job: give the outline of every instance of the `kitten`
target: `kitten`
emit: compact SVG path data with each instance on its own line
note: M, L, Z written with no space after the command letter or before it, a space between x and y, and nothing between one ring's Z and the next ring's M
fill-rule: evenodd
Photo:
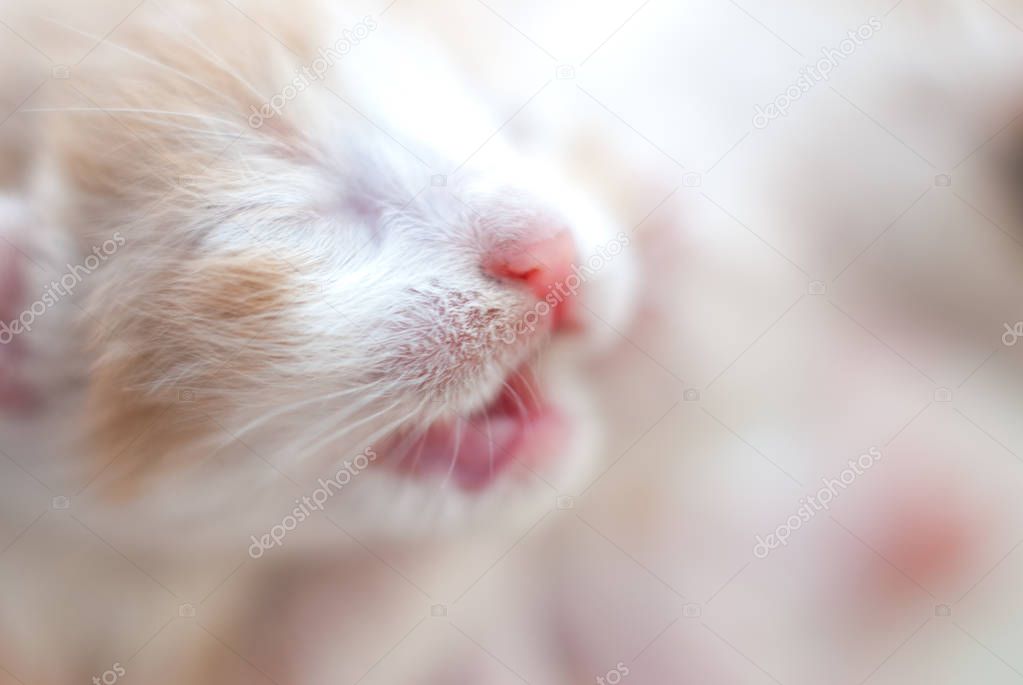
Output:
M455 467L449 479L444 449L435 449L439 444L455 452L447 425L426 435L417 468L415 434L406 437L410 445L398 444L397 454L409 453L403 477L385 480L376 462L389 451L369 446L376 454L373 465L364 471L356 467L336 478L348 482L340 490L338 484L328 483L329 489L314 479L333 480L338 471L324 465L309 468L306 478L302 458L294 453L289 461L274 445L298 443L317 436L306 432L312 426L327 439L329 427L350 424L330 415L328 406L316 413L303 415L304 405L295 407L295 417L274 416L266 428L243 440L274 464L268 467L258 456L227 452L221 463L207 456L210 437L196 431L193 455L185 455L189 447L169 445L161 440L176 433L168 428L155 437L141 436L145 454L167 454L166 465L140 459L132 463L133 472L121 460L129 461L134 449L112 461L106 471L103 464L67 458L68 451L43 449L35 444L36 455L28 446L10 451L58 493L62 470L87 462L89 476L100 474L100 479L85 489L85 497L98 494L100 484L123 485L118 504L96 496L96 503L73 497L70 509L105 537L115 540L118 549L128 549L133 563L138 563L182 596L189 584L181 582L182 568L216 564L219 557L232 557L227 568L220 569L215 581L228 576L237 558L259 555L259 564L249 564L226 584L234 590L233 602L219 602L231 610L227 612L238 627L232 632L217 629L217 640L205 634L204 639L222 653L234 673L221 673L216 665L200 681L180 659L183 651L174 651L163 642L171 632L189 624L183 620L157 637L158 648L151 649L175 660L169 667L142 674L141 658L128 665L132 674L152 676L144 681L251 682L256 677L241 660L250 659L280 682L353 682L370 668L369 676L361 682L518 682L509 672L509 666L528 676L531 682L582 681L601 676L621 658L638 654L640 645L623 651L608 646L641 642L649 648L629 664L631 682L665 682L692 679L699 674L704 680L759 683L763 678L747 661L704 629L689 630L681 620L676 630L663 630L682 610L680 599L663 586L666 581L698 601L715 598L713 607L705 607L707 624L715 627L723 616L735 625L747 626L751 644L781 644L791 648L786 653L812 662L815 658L828 662L825 678L833 677L833 664L852 661L848 656L864 649L861 641L877 646L871 631L864 631L863 613L871 614L873 620L891 622L902 605L914 597L893 597L891 578L895 573L856 542L839 533L821 555L797 559L792 566L780 566L781 579L773 587L780 587L785 597L773 600L782 611L765 611L762 573L756 565L744 572L746 562L754 563L750 552L754 534L761 531L765 521L781 522L796 503L797 493L774 483L772 466L760 460L750 447L694 405L682 405L693 410L681 418L680 430L654 431L649 439L637 445L616 473L613 483L605 482L591 494L588 506L578 513L593 525L588 527L569 514L550 531L539 529L528 537L528 548L508 555L506 543L490 540L491 550L460 542L448 546L418 546L407 541L399 546L407 556L420 555L414 564L399 554L400 567L416 583L434 587L422 578L434 581L440 575L448 581L441 587L458 586L452 596L458 596L474 580L462 578L484 559L502 558L500 582L478 585L475 598L484 603L470 608L458 620L474 610L485 615L468 640L440 622L441 629L416 628L409 637L406 630L421 620L422 596L414 595L411 599L388 585L380 566L367 556L353 562L350 541L310 515L299 530L287 530L287 523L298 521L292 513L296 507L304 517L302 495L317 498L317 493L328 493L331 507L340 507L365 486L366 498L359 511L333 511L336 519L346 525L380 532L389 516L391 529L411 531L418 524L431 528L446 506L447 520L464 523L475 520L481 527L494 527L495 517L479 510L470 510L471 516L457 515L459 504L480 503L520 511L530 508L516 505L530 495L506 482L516 472L529 475L515 463L497 469L497 475L491 482L487 449L486 460L468 462L466 441L474 416L459 425L464 429L459 454L467 463ZM653 2L610 45L618 51L600 55L610 61L626 53L620 73L647 75L626 81L635 91L619 101L635 103L636 111L621 112L625 119L660 147L689 161L686 151L694 156L706 170L737 142L763 145L762 135L739 140L752 123L754 106L777 94L773 91L796 77L803 60L786 63L785 47L730 3L683 2L674 6L673 21L664 21L662 13L671 9ZM742 148L707 181L707 194L720 200L720 195L731 196L737 189L764 196L763 205L734 212L742 220L756 217L749 227L755 231L772 228L774 223L805 232L779 244L786 254L793 247L808 251L794 257L800 262L809 258L823 273L834 274L844 263L830 264L831 255L851 252L843 240L869 246L884 227L860 217L864 207L871 208L899 189L896 184L879 183L872 166L848 163L849 158L887 161L886 175L899 164L918 164L907 154L908 162L880 154L863 155L879 139L898 147L865 121L863 129L837 126L824 97L813 103L809 98L795 106L788 126L778 121L770 126L771 134L787 130L804 145L787 146L778 141L775 156ZM33 176L33 191L25 195L16 215L25 216L28 211L45 217L74 217L71 227L87 237L81 243L88 249L101 244L118 230L113 226L122 195L136 198L152 191L146 184L146 172L155 173L168 165L154 163L158 153L168 154L177 167L181 148L227 133L225 148L232 135L226 125L223 130L210 121L209 116L224 112L224 103L195 83L189 102L168 106L174 100L167 90L150 90L158 74L172 80L166 69L134 59L123 51L101 48L97 54L117 66L112 73L126 75L150 73L135 80L122 80L116 101L137 88L131 108L173 110L193 116L172 116L108 111L157 150L145 150L141 140L131 140L126 131L103 131L104 126L114 127L114 119L90 124L85 113L27 113L18 124L53 122L55 116L77 130L50 139L51 153L38 162ZM998 110L996 119L1008 119L1001 107L991 107L989 100L1016 90L1009 82L1017 78L1016 73L994 68L976 70L975 59L986 54L991 65L1003 64L1012 51L996 45L983 30L974 31L970 40L962 40L963 19L971 18L969 25L996 18L979 3L941 3L941 14L937 7L898 3L900 13L886 20L882 35L840 70L853 76L856 69L868 68L862 87L849 91L841 81L835 86L880 121L889 122L889 116L908 117L909 120L892 131L903 132L906 128L930 134L924 140L964 143L998 128L978 124L974 107L989 113ZM709 383L788 303L769 298L778 288L779 272L789 268L737 225L734 218L708 202L698 201L694 224L699 229L685 236L690 257L686 269L678 269L678 262L660 255L664 267L657 271L660 283L666 272L679 272L684 279L685 288L660 288L664 300L671 300L681 313L673 327L685 332L685 344L636 336L644 350L660 345L654 357L674 369L687 369L696 388ZM480 131L479 140L469 140L473 129L465 118L450 119L480 106L465 103L465 90L459 87L445 89L440 97L440 83L451 75L452 68L429 66L430 48L421 44L398 56L396 74L368 78L367 74L383 74L383 57L370 59L373 49L390 47L389 39L383 43L373 42L385 36L381 27L365 32L358 46L350 48L341 64L352 73L337 90L380 128L355 115L344 130L356 130L362 124L366 138L376 138L367 144L340 145L332 135L316 138L316 149L336 151L339 147L364 151L361 159L373 164L349 164L348 168L384 170L372 178L391 178L405 152L387 134L393 135L425 161L437 154L420 148L439 147L460 162L487 138L507 117L492 122L493 128ZM33 527L31 516L11 520L12 536L30 526L15 550L27 578L18 578L15 583L6 569L3 587L13 589L5 598L6 610L14 608L21 638L35 628L38 643L80 643L86 633L95 641L105 637L115 647L90 652L91 673L101 673L118 658L124 658L124 645L140 643L140 635L132 631L124 596L138 597L143 590L129 595L128 575L137 580L135 569L121 576L107 571L101 581L91 579L76 566L83 567L86 555L78 554L72 545L53 544L71 538L58 524L60 511L43 517L41 524ZM218 93L232 93L224 67L241 74L266 94L267 107L275 100L282 106L263 110L263 102L246 103L245 107L226 108L255 127L247 132L258 139L274 140L292 130L285 122L315 121L329 128L321 121L324 112L349 111L343 103L305 93L309 77L294 67L312 66L318 54L294 61L278 79L266 76L275 69L261 66L282 50L273 41L238 20L204 22L203 13L216 10L197 10L189 29L202 39L202 45L188 36L190 55L205 64L205 68L187 70L188 56L159 49L160 32L129 40L118 30L109 42L135 46L133 49L150 59L158 58L207 86L217 86ZM938 473L923 479L919 473L876 497L849 504L867 514L854 528L866 538L880 540L877 549L901 570L928 586L954 575L955 561L976 556L981 542L964 540L963 520L956 506L949 506L947 494L960 474ZM733 429L767 454L779 454L806 473L816 473L824 459L832 456L827 448L797 452L784 425L772 411L799 403L798 394L823 368L812 356L792 356L790 377L766 391L761 383L717 387L716 393L704 392L702 405L715 416L722 406L729 407L727 395L740 405L756 395L764 399L757 412L747 412L744 424ZM130 306L146 316L147 323L129 330L144 340L160 332L175 342L146 348L173 351L191 349L179 344L193 342L197 336L185 336L186 331L154 326L186 301L176 295L161 297L162 311L143 295L134 294L130 282L121 294L111 274L112 286L106 286L107 273L82 282L100 289L85 311L103 313L118 322ZM837 3L834 9L795 12L778 23L777 31L804 50L833 44L833 38L867 19L875 7L866 9L859 3ZM228 162L252 162L264 169L260 176L241 175L231 164L213 165L218 179L235 179L230 198L247 197L247 183L276 191L275 200L291 201L319 186L305 177L264 171L277 157L249 151L243 156L228 148ZM810 395L812 403L827 403L838 392L845 406L861 407L876 405L875 384L881 385L876 359L842 359L848 362L845 380ZM580 324L575 318L588 313L575 307L575 314L559 319L560 313L549 319L549 327L556 327L550 341L535 342L548 359L535 378L527 374L530 384L546 379L547 396L562 399L561 383L552 383L554 376L576 367L576 359L563 364L552 356L581 340L572 330ZM210 388L224 390L220 385L190 384L175 393L173 386L155 387L143 397L167 398L167 411L183 421L174 428L213 423L194 418L202 403L230 407L203 393ZM71 211L63 200L67 191L47 192L45 186L59 177L68 160L61 161L60 151L80 151L79 161L87 166L111 158L116 164L111 169L110 188L92 187L89 182L104 178L107 166L98 166L103 175L87 173L88 166L78 170L81 179L70 184L80 194ZM408 206L421 211L424 205L440 213L448 206L431 192L446 198L449 190L457 188L450 177L435 179L427 172L407 189ZM588 172L611 178L600 202L616 203L622 199L618 195L642 192L633 186L647 186L647 177L637 183L631 165L589 164ZM288 398L246 393L245 380L232 376L239 384L226 387L225 399L244 398L253 422L264 407L282 408L313 397L292 392L301 388L288 388ZM161 218L198 215L207 174L183 174L187 191L173 196L176 204L160 207ZM463 23L441 21L441 29L457 34L458 41L479 41L472 68L486 71L480 62L499 61L500 51L487 31L465 32ZM584 297L592 309L606 305L616 296L627 300L627 271L615 271L615 278L594 277L586 286L593 286ZM154 281L177 285L183 297L210 293L202 288L219 281L199 278L197 266L167 278L155 274L144 280L152 290ZM254 494L262 477L287 479L274 471L276 467L296 480L291 493L265 505ZM618 397L612 398L624 410L646 399L620 390L635 386L621 383L608 363L592 379L614 389ZM18 502L32 501L17 489L39 490L30 479L10 466L5 483L4 506L12 507L16 497ZM433 249L436 241L423 239L416 241L415 250L399 265L410 272L432 271L435 265L420 256ZM579 9L570 3L548 3L542 8L524 8L523 14L535 13L544 28L546 12L563 13L566 21L576 29ZM276 268L261 269L258 276L230 262L229 275L221 280L236 285L266 283L266 274L276 273ZM309 272L305 256L331 244L331 233L316 234L311 241L318 247L301 250L303 258L280 270L295 277ZM272 295L259 288L243 297L220 296L212 304L236 311L238 303L262 305ZM191 264L188 260L171 260L165 250L148 252L160 258L135 257L130 274L142 274L167 260L175 265ZM174 514L173 522L191 516L196 525L166 525L169 534L147 541L147 533L155 529L151 513ZM91 103L72 91L65 102L39 103L40 97L25 105L26 109L61 107L92 108L106 100ZM400 300L394 296L377 298L372 286L360 291L366 293L364 301L336 303L338 311L370 311L372 302ZM50 220L7 222L26 244L39 239L38 227L52 224ZM83 680L81 664L75 665L64 653L52 670L65 669L54 681ZM198 229L171 231L165 226L149 228L150 241L163 239L157 228L170 235L167 244L177 244L183 233L193 237L202 246ZM36 657L39 663L53 662L53 650L47 644L19 650L22 662ZM542 109L536 102L512 120L492 143L521 128L522 123ZM928 495L947 503L937 525L919 525L928 511ZM346 357L317 353L307 369L323 374ZM765 47L745 52L751 35L779 53L777 61L748 58ZM876 299L898 311L902 295L878 280ZM334 312L322 309L308 315L310 322L296 330L323 330ZM354 438L345 448L355 453L324 455L336 467L339 459L352 461L368 447ZM217 322L230 332L237 323L225 313L213 317L203 339L207 343L215 337ZM482 155L473 159L491 175L502 176L516 163L503 159L484 165ZM640 155L644 149L657 158L661 154L622 126L615 133L636 143L631 151ZM957 97L963 83L985 79L984 98ZM81 620L62 631L53 624L65 622L71 608L103 630L87 631ZM266 25L290 45L290 17L275 17ZM119 247L106 271L120 269L121 258L138 250L124 231L125 245ZM913 327L913 335L924 341L954 343L943 338L941 330ZM338 287L375 282L374 273L367 266ZM601 100L604 93L622 91L623 79L609 78L603 90L586 84ZM1007 250L998 274L1015 274L1018 255ZM971 298L971 310L979 309L976 303L997 301L998 288L988 287L985 293ZM190 476L205 464L217 487L195 488L203 479ZM730 50L707 49L701 38L715 46L721 42L721 26L729 27ZM44 331L38 328L19 338L38 357L36 342ZM509 8L505 18L528 33L535 34L524 18ZM926 35L912 40L898 34L899 28L927 26ZM343 558L325 559L324 549L344 540L349 549L339 554ZM180 10L162 15L166 32L180 37L179 24L171 19ZM645 22L668 28L651 41L651 34L637 29L637 23ZM846 108L836 96L829 97L849 118L848 126L861 121L854 108ZM48 268L58 277L69 260L74 265L81 255L51 262ZM182 371L201 372L205 368L201 355L186 356L192 364ZM44 552L23 541L39 539L44 525L49 546ZM292 98L283 89L299 77L303 95ZM90 26L87 17L66 18L64 13L56 13L72 27ZM212 37L220 29L242 30L243 39L226 36L222 40ZM239 536L237 522L244 509L254 520ZM246 238L248 231L238 227L232 238L222 237L216 246L231 245L234 238ZM561 487L543 488L537 482L537 499L549 499ZM623 50L621 41L652 43L649 49ZM93 215L104 219L103 226L110 230L95 230L95 236L88 236ZM182 488L159 503L152 494L178 485ZM289 244L285 231L272 231L272 245ZM99 152L89 150L91 129L99 128ZM101 142L123 135L115 156ZM643 206L638 221L664 196L636 203ZM586 54L611 31L583 41ZM510 384L527 404L528 389L512 378ZM884 69L871 62L875 50L894 51L881 60ZM278 345L272 350L283 361L289 360L290 346ZM567 253L566 240L552 240L551 253ZM246 493L238 512L225 512L224 503L239 502L239 493ZM30 294L44 292L45 281L20 288ZM355 14L345 21L353 35L363 17ZM564 131L571 132L582 117L563 118ZM544 663L564 668L564 674L540 673ZM894 503L912 511L908 518L890 513ZM52 568L53 549L59 549L62 565L72 569ZM792 572L803 573L814 583L791 583ZM796 275L793 298L806 291L806 284ZM46 313L38 325L50 325L61 309ZM772 79L749 67L778 67L778 73L771 72ZM120 358L114 352L102 347L108 366ZM920 62L912 62L902 53L908 43ZM914 457L904 449L885 464ZM270 328L277 314L255 317ZM537 280L526 277L520 293L527 293ZM111 25L87 29L98 39ZM360 208L359 216L373 216L375 204ZM202 557L181 557L188 548L201 550ZM53 414L52 407L36 415L40 424ZM104 512L121 513L120 519L102 522ZM567 214L561 194L551 205ZM315 551L317 564L295 552ZM448 643L434 643L446 630L453 639ZM111 442L125 441L126 437L102 432ZM981 531L990 523L966 526L965 531ZM459 147L458 139L465 138L464 154L449 152ZM183 321L194 321L194 308L180 316ZM72 70L75 88L83 89L77 70ZM192 273L195 285L182 289L181 284ZM955 70L970 69L969 79L957 77ZM24 558L34 552L41 563L30 564ZM176 456L194 456L195 460L177 464ZM371 65L355 69L354 60L361 58ZM414 345L422 340L422 326L417 325ZM358 184L359 188L377 189L386 184ZM262 11L246 8L262 24ZM276 215L263 218L257 225L266 227ZM424 12L436 21L434 3ZM613 548L611 539L628 550L625 554ZM74 33L53 32L67 42ZM609 270L623 264L616 258L609 260ZM123 423L117 420L99 423L101 428ZM917 493L917 498L906 502L902 493ZM971 516L990 516L981 506ZM924 185L931 185L930 173L919 180ZM35 269L14 258L31 275ZM0 654L0 664L17 663ZM509 30L510 40L520 41L521 36ZM596 548L590 553L581 548L591 542ZM890 652L887 646L870 667ZM283 181L290 181L289 192L280 190ZM250 353L249 345L236 346L242 353ZM928 261L922 262L924 276L930 272ZM604 8L586 7L589 16ZM608 141L602 141L597 153L606 151ZM95 86L101 94L113 84ZM544 475L556 487L563 481ZM426 489L423 476L432 481L434 487ZM613 228L603 230L604 237L615 234ZM223 540L229 549L209 543ZM271 573L281 563L286 567L280 573ZM83 53L94 41L83 40ZM213 592L207 585L196 596ZM625 10L611 28L629 15ZM683 82L686 88L662 87ZM219 60L202 47L214 48ZM73 482L72 493L86 478ZM45 92L47 98L57 99L58 93ZM356 194L364 198L376 196L372 192ZM126 28L137 31L134 18ZM791 153L813 149L813 155ZM514 394L505 396L517 408ZM143 173L129 172L133 163ZM40 393L52 402L53 392ZM582 224L572 224L573 231L580 232ZM131 361L131 350L125 351L123 358ZM218 359L228 358L230 352L220 352ZM144 388L150 388L151 380L141 380ZM978 234L992 229L978 225ZM249 481L241 480L262 467ZM648 577L641 565L659 578ZM723 638L732 639L731 625ZM526 328L524 337L532 339L533 333ZM862 377L875 380L865 383L856 382ZM161 594L158 589L148 588L151 595ZM382 664L371 669L380 654ZM0 645L15 644L11 640L0 640ZM263 534L272 544L262 546ZM933 278L943 281L945 277L937 272ZM867 439L866 433L857 433L857 439ZM486 148L480 155L497 154ZM401 104L415 99L415 107ZM116 197L107 206L103 198ZM395 500L404 501L404 507L395 506ZM574 234L577 243L586 235ZM49 458L54 468L44 469ZM268 258L276 266L277 254ZM4 569L12 565L8 554ZM67 589L54 579L67 581ZM202 206L215 211L220 205ZM431 512L424 501L437 507ZM996 549L995 559L1006 550ZM827 350L829 362L835 348ZM925 612L934 612L926 601ZM1016 388L1006 387L1008 397ZM183 136L178 142L166 137ZM419 91L427 83L430 92ZM640 118L645 113L652 119L645 121ZM1005 288L1004 292L1017 292L1016 288ZM139 554L140 548L148 549L148 554ZM387 243L389 232L380 236ZM505 112L510 115L520 103ZM962 320L962 311L952 318ZM590 329L588 335L605 329ZM26 32L34 40L39 34ZM27 379L34 375L19 371ZM657 637L647 645L646 637ZM609 537L601 540L598 531ZM207 605L199 611L211 612ZM537 174L536 167L526 175ZM394 264L390 259L378 263ZM811 251L818 245L820 254Z
M373 500L403 481L421 501L445 487L446 509L494 498L506 509L509 497L550 490L537 476L572 471L593 445L579 352L626 323L634 280L628 236L591 198L566 183L552 160L519 155L501 136L501 120L472 99L451 66L415 37L378 36L374 18L347 24L334 10L306 1L283 12L259 2L244 6L250 21L228 6L143 7L52 92L43 106L25 107L38 121L39 168L47 178L28 197L39 218L75 234L83 261L94 251L103 263L84 277L83 320L94 356L88 376L88 417L100 465L114 460L94 490L114 488L168 525L189 508L157 505L161 491L208 489L212 496L194 498L224 513L238 511L231 489L251 507L286 475L299 481L334 475L339 462L373 450L375 465L351 485L367 489L367 515L373 518ZM217 449L221 459L254 462L219 474L246 488L216 484L200 465ZM62 39L92 41L69 27L50 26Z
M114 547L172 574L189 554L209 560L296 554L337 542L337 531L325 525L297 525L325 512L350 535L390 537L523 520L573 487L592 464L600 433L586 375L630 320L637 280L630 235L595 198L570 180L563 161L506 138L507 116L476 100L448 59L413 30L312 0L287 5L254 0L243 3L145 3L103 41L77 9L57 4L50 19L25 19L5 5L5 14L41 52L73 65L29 98L15 115L25 160L11 175L9 206L1 207L6 272L0 290L6 337L0 383L4 409L31 413L51 444L38 443L21 466L54 493L73 493L74 516ZM1 609L26 635L59 633L37 607L58 598L34 594L17 575L10 584L24 588ZM29 363L60 369L63 382L38 385ZM9 57L30 83L39 58ZM87 588L98 599L120 582L111 574ZM46 260L22 258L28 244L51 245ZM2 516L18 521L18 503L4 492ZM70 660L48 672L55 680L78 675ZM80 339L86 349L47 346L46 338ZM72 419L55 420L53 406L70 401ZM54 531L54 545L67 544L66 533ZM81 332L69 337L71 316Z

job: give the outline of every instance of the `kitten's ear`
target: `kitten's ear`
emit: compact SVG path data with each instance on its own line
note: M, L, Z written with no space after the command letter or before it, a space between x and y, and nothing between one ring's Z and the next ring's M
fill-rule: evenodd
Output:
M123 495L138 492L144 480L212 452L195 447L222 431L216 422L255 389L265 365L275 363L289 341L288 312L294 305L294 269L273 255L246 252L193 259L166 270L151 273L130 284L118 281L106 283L97 293L93 304L98 304L93 346L98 357L90 375L87 411L88 428L100 462L111 465L111 477L103 479L116 486L113 491ZM122 292L133 293L126 301Z

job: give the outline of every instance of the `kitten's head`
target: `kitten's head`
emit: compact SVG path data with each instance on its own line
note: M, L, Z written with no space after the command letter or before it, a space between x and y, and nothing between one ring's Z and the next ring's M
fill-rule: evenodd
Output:
M303 484L333 479L348 460L350 498L371 515L406 506L418 512L427 498L449 511L487 498L506 508L525 493L553 502L581 461L594 458L595 419L587 404L586 363L625 321L634 284L628 235L591 199L559 175L554 161L515 152L502 135L502 121L470 98L444 61L370 17L323 33L327 15L302 16L289 7L289 20L249 7L252 22L211 9L191 18L141 15L96 52L97 76L79 75L75 87L85 100L61 116L70 126L54 148L76 199L73 215L99 238L117 233L117 254L95 279L87 323L96 339L90 410L112 481L131 482L143 492L192 470L207 477L212 453L224 464L257 456L264 470ZM219 501L254 496L220 489Z

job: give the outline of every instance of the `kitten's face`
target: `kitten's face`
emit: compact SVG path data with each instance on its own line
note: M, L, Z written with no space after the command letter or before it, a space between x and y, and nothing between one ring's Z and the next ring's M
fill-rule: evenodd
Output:
M68 115L76 128L57 145L90 226L122 230L126 245L97 280L89 317L97 339L91 410L105 454L125 455L108 478L134 481L142 492L208 467L209 454L256 453L276 471L304 484L333 477L344 462L364 453L372 463L352 478L350 499L371 528L382 510L408 507L417 517L426 499L451 512L488 498L505 511L522 498L552 501L595 454L595 419L588 405L585 375L594 352L613 340L628 318L634 279L628 238L598 204L560 177L553 161L519 155L501 136L502 122L469 96L442 60L376 25L363 46L314 82L292 80L316 59L315 38L295 44L308 63L256 30L250 55L223 54L227 44L204 34L182 49L162 33L143 30L129 48L148 60L112 48L101 78L77 86L103 108L121 111L122 122ZM269 110L255 98L280 92ZM188 29L199 32L217 24L208 18ZM325 23L315 18L298 23L309 30ZM219 499L253 495L220 490ZM127 91L116 84L146 84ZM304 34L282 31L293 42Z

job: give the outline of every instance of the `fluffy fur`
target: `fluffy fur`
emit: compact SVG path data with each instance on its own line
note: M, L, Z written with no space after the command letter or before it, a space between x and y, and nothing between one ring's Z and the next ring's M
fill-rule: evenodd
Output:
M7 230L26 237L43 224L70 237L42 269L40 287L114 240L112 251L60 308L73 313L86 346L58 356L34 347L39 362L64 368L63 358L84 358L84 368L67 363L75 379L57 394L77 398L55 444L37 464L74 495L75 511L113 545L165 565L184 553L231 559L290 512L300 497L367 449L392 461L407 457L426 428L480 410L527 364L531 383L572 423L571 443L539 468L515 465L484 490L467 492L436 476L412 478L379 465L365 470L330 501L326 515L350 533L378 538L513 521L551 502L593 462L597 425L583 382L585 352L627 322L635 274L628 251L609 261L578 294L584 333L552 338L543 329L506 340L536 304L532 294L486 275L480 266L487 254L546 226L571 229L582 261L621 230L609 213L566 180L557 160L516 153L504 138L502 118L472 98L447 58L409 31L403 38L373 36L375 21L314 0L296 3L146 3L99 45L100 35L56 17L75 16L57 5L52 17L23 19L34 42L56 52L97 45L66 79L53 80L17 113L27 161L12 173L19 209L5 215ZM358 24L361 43L312 82L294 89L295 79ZM287 540L288 556L337 542L336 528L310 525ZM12 58L30 83L32 60ZM287 100L271 117L263 106ZM44 600L28 593L25 608Z
M156 526L176 526L193 514L188 503L160 504L160 492L219 492L194 500L224 516L244 510L252 527L252 509L231 502L233 492L251 505L275 488L281 476L306 484L332 471L338 461L443 419L471 414L497 395L508 375L547 345L541 334L503 345L502 338L534 306L530 297L483 274L478 266L487 253L540 223L568 225L575 234L584 258L619 230L590 200L561 180L551 160L529 159L513 152L501 136L501 120L470 99L450 64L411 34L403 44L371 35L307 88L281 90L351 27L340 11L311 1L281 11L271 3L247 2L240 11L226 5L144 6L61 84L30 107L44 152L35 163L48 180L31 191L48 220L76 234L83 252L118 231L125 236L113 266L91 276L83 314L92 352L86 420L103 473L93 490L112 493ZM631 290L630 255L625 254L597 276L581 297L595 327L623 325ZM225 484L194 464L216 454L222 462L249 460L257 444L261 476L225 468ZM356 484L382 497L396 476L374 470ZM56 41L94 38L76 27L53 24L38 29ZM281 112L261 121L251 119L278 92L290 97ZM556 471L586 456L588 427ZM553 395L571 399L573 379L564 377ZM448 491L446 507L480 498ZM586 411L571 400L565 409L587 424ZM377 519L372 500L354 524ZM426 483L417 498L435 497L438 483ZM408 46L419 46L418 59L409 59ZM495 497L506 510L509 493ZM470 147L490 138L484 150Z
M856 652L846 599L890 620L893 603L870 594L871 573L825 548L826 571L803 559L794 568L825 583L807 588L782 567L783 611L767 612L757 566L743 574L748 538L792 502L783 488L775 508L771 471L750 450L781 455L814 474L831 442L796 451L784 422L769 422L806 385L809 405L874 407L880 373L869 360L842 358L844 381L819 391L811 382L842 348L822 350L827 364L796 349L778 387L723 384L681 408L639 445L632 440L674 402L632 364L611 364L589 354L635 312L633 250L608 264L581 292L586 336L525 337L509 348L501 335L531 307L528 297L479 273L479 256L544 220L571 227L584 257L615 235L614 206L646 235L681 223L673 208L693 194L685 262L659 251L656 299L676 313L667 326L635 333L642 350L704 389L807 285L758 235L784 251L816 244L824 255L845 254L839 238L870 247L883 227L856 214L898 190L885 132L818 87L870 136L801 101L805 117L772 124L773 155L740 147L765 144L762 134L741 138L756 105L792 79L802 63L732 3L687 2L653 45L667 6L651 2L598 55L622 67L600 87L584 84L603 103L610 92L646 111L616 113L581 95L586 113L612 122L614 135L539 98L521 113L477 101L443 54L390 23L256 129L251 117L360 16L311 3L238 3L254 23L228 5L147 1L80 65L75 64L115 23L90 18L96 7L32 8L61 22L12 22L21 33L72 68L70 83L54 80L27 101L39 56L19 54L4 104L24 108L2 131L2 173L12 198L0 218L0 232L43 260L28 272L32 293L120 230L126 241L110 264L85 281L73 304L54 308L25 339L53 404L34 422L5 421L2 513L15 544L0 565L5 594L0 612L0 664L30 682L87 682L154 635L128 669L141 682L254 682L258 669L283 682L498 682L525 663L531 682L582 682L602 673L653 637L634 682L759 682L761 674L706 631L676 626L676 577L695 601L721 595L702 617L712 627L723 614L752 630L750 644L789 644L799 656ZM982 3L906 3L856 59L881 61L849 97L881 122L901 113L900 127L969 149L1012 118L1016 73L1000 68L1012 53L970 28L991 18ZM344 461L373 444L401 452L417 430L440 417L470 413L493 397L509 373L528 358L546 392L574 419L576 442L543 474L515 468L482 493L395 475L374 466L256 563L245 549ZM590 495L587 511L537 520L602 448L598 422L630 452ZM504 87L501 44L487 30L467 31L438 3L408 3L469 49L465 67ZM806 52L867 18L858 2L794 13L776 28ZM567 2L506 15L529 34L563 20L576 37L580 10ZM662 152L702 161L709 203L693 188L668 196L683 174ZM471 630L420 627L432 601L453 601L454 626L475 613L486 618ZM902 538L924 546L944 531L892 525L895 519L873 514L898 551ZM614 15L584 46L584 57L629 15L618 6L586 7L587 17ZM718 411L723 395L736 397L745 426L728 428L699 410ZM486 529L485 539L446 544L427 534L444 527ZM913 310L881 281L870 293L900 320ZM911 563L907 574L940 573L947 544ZM542 143L562 156L529 156L537 122L554 125ZM728 215L720 195L745 198L747 191L764 203ZM40 503L67 493L72 507L34 519ZM88 370L73 364L81 333L89 332ZM807 232L790 242L768 232L783 226ZM1017 274L1018 255L1006 251L999 272ZM886 161L883 184L872 166L848 163L857 159ZM195 623L178 613L186 600L200 605ZM83 400L67 391L68 374L81 378ZM610 420L589 408L594 398L613 407ZM964 80L984 96L955 97ZM927 342L943 339L938 328L914 333ZM729 27L730 50L709 27ZM975 107L1000 123L977 126ZM830 261L813 254L814 267L833 274ZM590 195L562 178L592 181ZM939 493L914 474L912 487ZM818 641L808 649L806 616ZM425 642L447 630L452 643ZM779 67L768 80L754 67ZM501 36L524 40L501 22Z

